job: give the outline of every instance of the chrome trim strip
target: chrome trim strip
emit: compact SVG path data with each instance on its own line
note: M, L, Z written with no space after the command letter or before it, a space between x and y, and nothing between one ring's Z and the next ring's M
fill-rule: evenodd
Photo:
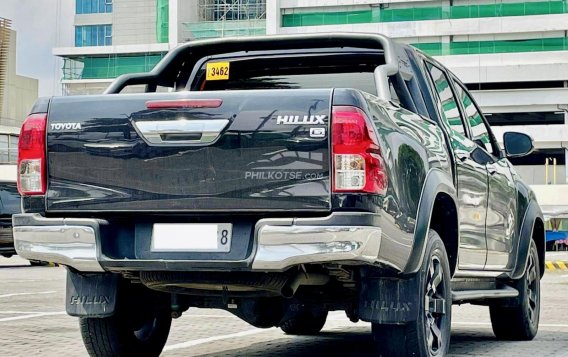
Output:
M494 290L476 290L456 291L452 291L452 299L454 303L464 301L480 299L487 299L510 298L514 298L519 295L519 291L514 288L508 286L504 286L506 287Z
M378 258L381 240L381 228L371 226L324 226L274 225L267 224L260 227L257 234L257 250L252 265L252 270L275 271L283 271L289 268L300 264L334 262L342 262L346 264L356 262L370 264L379 263Z
M193 120L181 119L183 120L165 121L133 121L134 126L141 136L147 140L150 145L163 145L172 146L196 144L207 144L212 142L218 138L221 132L228 124L229 120L225 119L221 120ZM168 134L201 134L200 139L190 140L164 140L162 136Z
M50 226L16 226L13 228L14 232L14 243L18 255L30 260L37 260L51 262L66 265L84 272L100 272L104 271L97 260L96 235L95 231L92 227L75 225L54 225Z

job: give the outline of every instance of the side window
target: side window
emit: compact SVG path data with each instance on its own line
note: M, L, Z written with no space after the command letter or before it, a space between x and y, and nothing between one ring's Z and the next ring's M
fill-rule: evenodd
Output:
M435 66L426 61L426 65L429 72L435 88L441 102L441 106L442 118L452 131L456 132L465 137L466 133L465 127L460 114L457 101L451 89L448 78L445 73Z
M456 89L457 95L463 106L465 113L465 115L471 129L472 138L471 139L479 145L483 147L488 153L495 154L488 128L485 123L479 111L465 88L463 88L461 84L456 83Z
M392 101L400 105L400 100L391 79L389 77L389 87L391 98Z

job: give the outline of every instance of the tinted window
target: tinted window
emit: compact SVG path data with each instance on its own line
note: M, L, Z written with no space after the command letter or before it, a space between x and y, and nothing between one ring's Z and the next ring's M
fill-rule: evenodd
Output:
M373 76L369 73L357 73L352 72L348 73L305 74L297 74L266 76L254 76L246 78L237 78L226 81L208 81L202 89L206 91L211 90L234 90L267 89L304 89L327 88L353 88L361 90L371 94L376 95L376 89Z
M427 63L427 67L429 71L437 93L441 102L441 106L442 118L452 131L456 132L464 136L466 136L465 128L459 111L457 102L449 84L448 77L437 67Z
M457 84L456 87L457 95L462 103L468 123L471 129L472 136L472 140L481 146L485 148L486 151L493 154L494 152L490 136L489 131L480 113L471 98L461 85Z
M284 57L266 57L223 59L214 59L209 62L229 61L229 79L217 80L207 80L205 75L207 63L203 64L197 72L192 83L192 90L200 90L204 91L217 90L277 89L347 88L354 88L371 94L376 95L376 89L373 72L376 67L384 63L384 57L380 54L360 54L312 54L300 55L294 54Z
M400 100L391 79L389 77L389 87L391 98L392 101L400 105Z

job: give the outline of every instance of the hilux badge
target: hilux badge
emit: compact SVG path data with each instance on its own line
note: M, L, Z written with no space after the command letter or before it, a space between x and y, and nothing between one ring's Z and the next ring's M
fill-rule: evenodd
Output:
M276 124L278 125L282 124L287 125L325 125L325 121L324 121L327 117L327 115L306 115L302 116L296 115L278 115Z

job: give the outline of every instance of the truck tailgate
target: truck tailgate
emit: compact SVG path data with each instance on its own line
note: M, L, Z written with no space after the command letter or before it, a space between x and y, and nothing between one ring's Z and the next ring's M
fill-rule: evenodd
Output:
M48 176L47 211L247 211L317 210L326 211L330 209L329 147L328 136L332 89L288 90L155 93L67 97L53 98L49 108L47 134Z

